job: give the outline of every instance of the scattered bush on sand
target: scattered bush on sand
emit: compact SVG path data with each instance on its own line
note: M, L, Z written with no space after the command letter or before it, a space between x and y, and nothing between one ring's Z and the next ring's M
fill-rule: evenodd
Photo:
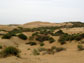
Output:
M59 36L65 33L61 30L58 30L58 31L50 35L55 36Z
M43 55L46 54L55 54L56 52L60 52L65 50L65 48L61 47L52 46L51 48L39 48L38 50L40 53L41 51Z
M2 57L6 57L12 55L19 57L19 54L20 52L17 48L10 46L6 48L0 52L0 56Z
M2 45L0 45L0 49L2 49Z
M21 33L21 31L17 29L12 29L14 30L10 31L1 37L3 38L1 39L9 39L13 36L16 36L18 34L16 33Z
M42 41L42 43L40 43L40 46L44 46L45 45Z
M40 52L45 51L48 49L41 47L43 48L38 48L39 53Z
M27 44L32 45L30 46L37 45L37 43L35 42L29 42L25 44Z
M35 49L32 51L33 55L40 55L40 52L37 50Z
M77 46L79 51L80 51L84 50L84 47L81 45L79 45Z
M23 34L19 34L18 37L24 40L27 40L27 36Z

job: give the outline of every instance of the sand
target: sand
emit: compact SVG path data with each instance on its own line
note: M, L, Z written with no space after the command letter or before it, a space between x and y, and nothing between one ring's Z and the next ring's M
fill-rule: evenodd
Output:
M65 49L67 50L60 52L56 53L53 55L54 54L50 55L49 54L43 55L34 56L32 53L32 50L36 48L40 48L40 46L39 45L33 46L31 46L24 43L28 42L28 40L22 40L16 37L12 37L11 39L1 39L0 37L0 44L4 46L5 47L10 46L14 46L18 48L21 52L20 54L20 58L18 58L14 56L10 56L6 58L0 58L0 63L84 63L84 51L78 51L77 47L78 43L79 42L73 41L70 43L69 41L68 43L64 45L60 45L58 42L58 38L60 37L54 37L56 41L54 43L50 44L47 42L46 41L45 46L42 47L49 48L53 46L61 47L60 46L67 48ZM52 26L52 25L53 24L53 26L56 26L66 25L66 23L56 24L52 23L52 24L50 23L45 22L47 23L36 22L32 22L34 23L28 23L23 25L19 25L25 27L23 28L34 27L38 27L38 25L41 26ZM62 30L66 33L72 34L77 33L83 33L84 29L84 28L66 28L68 29L64 28ZM0 26L0 29L11 30L17 27ZM23 32L25 35L30 36L31 36L32 32ZM68 25L73 25L70 23L68 23ZM30 48L30 50L27 49Z

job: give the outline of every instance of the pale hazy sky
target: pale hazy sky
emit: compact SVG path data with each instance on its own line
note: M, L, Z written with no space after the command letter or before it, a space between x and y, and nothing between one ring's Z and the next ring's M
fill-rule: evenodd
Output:
M44 21L55 22L59 22L74 21L82 21L83 23L84 19L84 0L0 0L0 24L11 24L9 23L14 24L20 24L33 21Z

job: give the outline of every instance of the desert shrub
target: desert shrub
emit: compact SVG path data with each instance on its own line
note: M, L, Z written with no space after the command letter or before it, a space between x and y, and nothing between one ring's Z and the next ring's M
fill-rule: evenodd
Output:
M76 36L75 40L79 41L84 38L84 33L81 34L78 34L80 35Z
M2 45L0 45L0 49L2 49Z
M55 51L51 49L47 49L46 53L49 54L54 54L55 52Z
M39 48L38 51L40 52L48 50L45 48Z
M30 45L32 46L37 44L35 43L37 42L27 42L29 43L25 43Z
M32 55L40 55L40 52L38 50L34 49L32 53L34 54Z
M80 34L79 33L77 34L71 34L71 35L64 33L64 34L60 36L59 41L61 44L65 44L67 42L65 41L70 41L74 40L79 41L84 38L84 33Z
M75 40L79 41L84 38L84 33L80 34L78 33L79 34L75 34L69 35L69 39L70 41Z
M84 50L84 47L81 45L79 45L77 46L79 51L80 51Z
M36 40L41 42L48 41L51 43L55 41L53 38L47 35L38 35L36 38Z
M53 51L59 52L65 50L65 48L61 47L52 46L51 49Z
M9 39L13 36L16 36L17 33L21 33L21 31L17 29L13 29L13 30L8 32L7 34L3 35L2 39Z
M34 38L35 37L31 36L30 35L29 40L33 40Z
M12 36L10 34L6 34L2 36L2 39L10 39Z
M13 29L13 30L9 32L11 34L15 36L17 33L21 33L22 31L18 29Z
M59 37L59 41L61 45L62 43L62 45L66 43L66 40L67 42L70 38L70 35L66 33L62 35Z
M19 52L20 52L17 48L10 46L6 48L2 51L0 53L2 56L2 57L6 57L11 55L18 56L19 56Z
M57 47L56 46L52 46L51 48L52 50L56 50Z
M72 27L72 28L75 27L84 27L84 23L80 22L70 22L73 24Z
M65 50L65 48L61 47L57 47L56 50L56 52L59 52Z
M30 50L30 48L26 49L29 50Z
M36 39L36 40L41 42L46 41L48 40L49 36L43 35L45 36L39 35L38 35Z
M36 32L32 34L32 36L36 36L40 33Z
M33 32L31 28L25 28L21 29L22 31L23 32Z
M50 32L54 32L51 30L52 31L48 30L44 29L46 30L41 30L40 33L41 34L47 35L52 33Z
M27 38L27 36L23 34L19 34L18 37L24 40L28 39Z
M45 45L42 41L42 43L40 43L40 46L44 46Z
M53 36L58 36L63 34L65 33L61 30L58 31L54 33L53 32Z
M50 43L53 43L55 41L52 37L48 37L50 38L48 39Z

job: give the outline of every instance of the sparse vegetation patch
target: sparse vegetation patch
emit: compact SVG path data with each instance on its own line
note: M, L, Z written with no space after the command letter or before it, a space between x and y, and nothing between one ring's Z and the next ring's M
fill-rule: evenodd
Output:
M10 46L6 48L0 52L0 56L2 57L6 57L12 55L19 57L19 54L20 52L17 48Z

